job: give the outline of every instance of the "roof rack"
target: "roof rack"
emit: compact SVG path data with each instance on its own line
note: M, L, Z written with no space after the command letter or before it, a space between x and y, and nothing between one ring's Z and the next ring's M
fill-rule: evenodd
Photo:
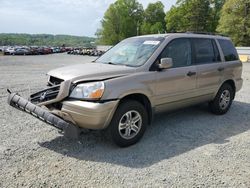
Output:
M191 34L197 34L210 35L220 36L227 37L226 35L218 33L208 32L201 32L197 31L199 32L195 31L187 31L184 33Z

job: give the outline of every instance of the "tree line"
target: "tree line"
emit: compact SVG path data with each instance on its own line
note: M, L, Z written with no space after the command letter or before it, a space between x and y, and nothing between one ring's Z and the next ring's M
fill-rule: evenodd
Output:
M60 35L40 34L2 34L4 33L0 34L0 46L15 45L39 46L72 46L76 47L81 46L88 46L92 45L90 43L95 41L97 39L90 37L73 36L67 35Z
M187 32L185 31L202 32L219 33L231 37L236 46L250 46L250 0L177 0L176 4L167 12L164 11L164 4L160 1L153 3L149 3L145 10L144 10L142 5L136 0L117 0L116 2L112 3L106 11L101 22L101 28L97 30L96 34L99 42L103 44L113 45L126 38L138 35L172 32Z

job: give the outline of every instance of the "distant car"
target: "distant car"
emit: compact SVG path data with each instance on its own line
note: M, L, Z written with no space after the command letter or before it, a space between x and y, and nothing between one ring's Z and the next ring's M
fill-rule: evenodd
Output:
M90 54L92 56L98 56L98 51L96 50L92 50Z
M75 49L74 51L73 49L73 54L76 55L80 54L80 49Z
M44 55L45 53L45 52L43 47L39 47L38 49L37 47L37 51L39 55Z
M52 48L51 48L53 53L60 53L61 51L62 50L58 47L54 47Z
M30 48L30 54L33 55L39 55L39 52L38 47L32 46Z
M86 55L90 55L92 50L88 49L86 52Z
M105 52L106 51L98 51L98 56L102 56Z
M15 49L15 51L13 53L13 55L30 55L31 53L29 49L23 48L19 48Z
M71 47L67 47L65 48L66 52L68 52L72 50L72 48Z
M62 47L61 49L60 47L60 52L63 53L67 51L66 48Z
M5 48L4 53L6 55L14 55L15 49L14 47L10 47L6 49Z
M43 51L44 49L44 54L49 54L53 53L53 50L52 49L48 47L44 47Z

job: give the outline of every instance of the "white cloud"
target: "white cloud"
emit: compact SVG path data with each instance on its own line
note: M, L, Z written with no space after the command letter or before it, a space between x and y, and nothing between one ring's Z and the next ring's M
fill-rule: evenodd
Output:
M0 32L9 33L41 33L64 34L81 35L94 36L95 33L98 26L100 26L100 21L103 16L105 11L111 3L115 2L115 0L46 0L41 0L37 1L31 0L0 0L0 24L1 22ZM162 0L166 10L168 10L177 0ZM143 4L144 8L151 2L155 2L158 0L139 0L139 2Z

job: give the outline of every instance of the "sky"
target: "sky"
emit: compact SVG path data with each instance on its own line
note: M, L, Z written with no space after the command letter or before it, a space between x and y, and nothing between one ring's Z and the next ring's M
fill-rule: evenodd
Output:
M96 31L100 26L100 22L105 12L111 3L115 2L115 0L37 0L0 0L0 33L20 33L43 34L62 34L82 36L89 36L94 37ZM161 0L165 7L165 11L169 10L176 2L176 0ZM142 4L145 9L148 3L155 2L158 0L137 0Z

